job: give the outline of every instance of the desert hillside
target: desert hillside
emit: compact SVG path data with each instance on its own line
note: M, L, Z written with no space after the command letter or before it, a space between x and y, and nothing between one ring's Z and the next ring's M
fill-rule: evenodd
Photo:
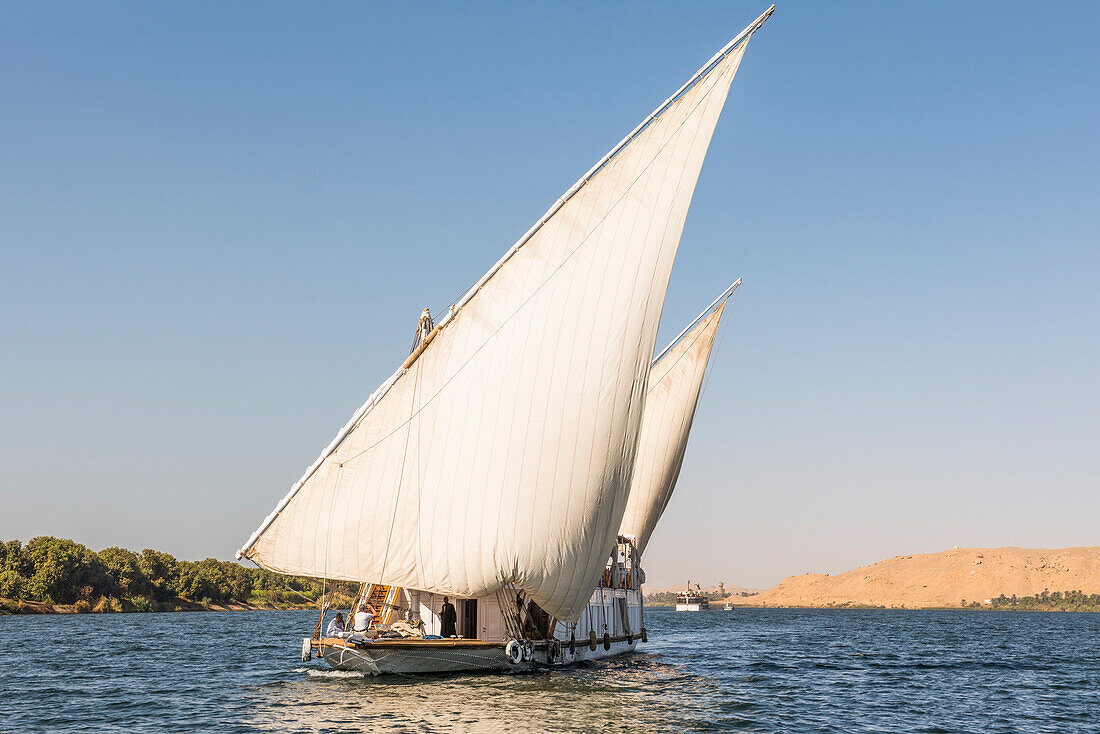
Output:
M1079 590L1087 594L1100 593L1100 547L1082 547L1051 550L1005 547L958 549L929 554L899 556L855 569L839 575L809 574L789 577L776 586L752 597L735 600L739 605L770 606L815 606L864 605L911 608L957 606L962 602L984 601L1002 595L1030 596L1044 592Z

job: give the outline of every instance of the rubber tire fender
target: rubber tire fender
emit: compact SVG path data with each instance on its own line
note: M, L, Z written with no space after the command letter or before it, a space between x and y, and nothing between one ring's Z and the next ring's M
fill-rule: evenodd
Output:
M515 665L520 663L523 658L523 649L519 641L513 639L508 641L505 647L506 654L510 662Z

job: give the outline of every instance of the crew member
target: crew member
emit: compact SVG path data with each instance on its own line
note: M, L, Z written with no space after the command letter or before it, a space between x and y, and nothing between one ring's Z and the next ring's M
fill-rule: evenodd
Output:
M345 632L345 625L342 613L338 612L333 620L328 625L326 633L327 637L337 637L339 633Z
M549 618L545 611L531 599L527 603L527 611L524 622L524 635L530 639L546 639L548 635Z
M456 626L457 616L455 608L445 595L440 613L441 625L441 636L445 638L457 636Z
M367 604L365 609L361 609L355 613L354 620L354 626L353 628L355 632L366 632L370 625L377 615L376 610L371 604Z

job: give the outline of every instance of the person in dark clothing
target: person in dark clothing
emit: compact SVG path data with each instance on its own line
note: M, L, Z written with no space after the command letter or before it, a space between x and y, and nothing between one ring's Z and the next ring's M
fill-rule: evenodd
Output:
M440 612L441 626L441 630L440 635L445 638L449 637L453 637L457 635L456 628L457 615L454 605L450 603L448 597L443 597L443 604Z
M524 623L524 635L530 639L548 639L549 618L545 611L532 600L527 601L527 612Z

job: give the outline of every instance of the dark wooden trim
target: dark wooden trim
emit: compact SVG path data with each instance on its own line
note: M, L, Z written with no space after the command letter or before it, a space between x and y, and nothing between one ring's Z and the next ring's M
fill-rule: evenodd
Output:
M495 647L504 648L505 642L492 642L475 639L436 639L404 638L375 639L370 642L360 644L341 638L326 638L319 641L313 640L313 647L342 647L356 649L361 648L413 647L434 648L491 648Z

